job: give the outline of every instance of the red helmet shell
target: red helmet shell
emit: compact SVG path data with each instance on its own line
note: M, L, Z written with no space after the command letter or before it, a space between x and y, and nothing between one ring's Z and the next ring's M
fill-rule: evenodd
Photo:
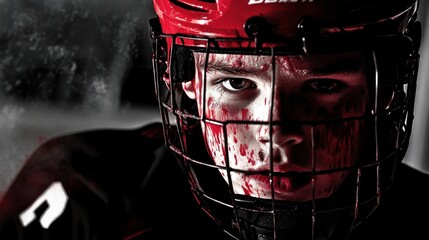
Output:
M353 27L394 18L416 7L416 0L319 0L154 0L154 6L161 22L163 33L168 34L181 34L205 37L232 38L247 38L248 36L245 30L246 21L252 17L261 17L266 21L275 35L282 37L295 37L298 23L305 17L311 17L321 26L342 28Z

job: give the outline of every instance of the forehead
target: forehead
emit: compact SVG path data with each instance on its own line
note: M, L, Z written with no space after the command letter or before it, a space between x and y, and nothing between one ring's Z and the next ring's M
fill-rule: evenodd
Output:
M340 71L344 71L344 69L360 69L364 63L364 53L355 51L353 52L348 52L314 55L280 55L275 57L264 55L227 54L223 53L210 53L206 60L206 53L195 52L195 56L197 67L203 68L207 62L208 70L219 70L231 68L237 69L264 68L268 66L272 66L273 64L284 69L297 70L318 69L331 72Z

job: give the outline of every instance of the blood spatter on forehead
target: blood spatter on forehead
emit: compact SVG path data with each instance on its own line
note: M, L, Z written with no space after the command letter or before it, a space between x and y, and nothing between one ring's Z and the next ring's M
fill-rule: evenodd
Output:
M236 67L242 67L244 64L241 58L236 59L233 63L233 66Z
M266 71L270 70L270 64L268 63L264 64L261 66L261 72L268 72Z

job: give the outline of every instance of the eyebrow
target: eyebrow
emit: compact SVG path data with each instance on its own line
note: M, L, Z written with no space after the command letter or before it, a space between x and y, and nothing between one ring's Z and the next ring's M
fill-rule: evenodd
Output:
M315 62L314 67L309 68L299 69L295 72L303 72L308 75L323 76L332 75L338 73L349 73L357 72L363 69L363 59L359 57L346 57L342 58L337 58L333 60L328 60L331 61L327 64L318 64L316 59L310 60ZM261 72L260 66L242 67L238 66L234 66L224 61L219 60L215 60L214 62L209 64L207 68L207 73L217 71L225 74L238 75L259 75ZM204 62L200 62L200 67L204 69Z
M355 57L350 57L346 58L340 58L336 59L328 64L320 66L316 66L316 67L310 69L309 73L313 75L322 75L320 76L328 75L332 75L338 73L352 73L357 72L363 69L364 64L363 62L363 58Z
M260 69L258 69L255 67L246 67L234 66L223 61L215 61L215 62L208 65L207 69L207 73L217 71L228 74L237 75L256 75L260 73ZM204 68L204 64L200 64L200 68Z

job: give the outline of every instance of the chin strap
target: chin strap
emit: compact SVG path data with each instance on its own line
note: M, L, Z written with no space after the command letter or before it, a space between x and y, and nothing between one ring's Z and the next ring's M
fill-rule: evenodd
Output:
M288 202L275 203L281 211L275 211L275 228L274 225L273 213L272 208L272 200L260 200L259 198L258 202L241 202L237 203L237 218L240 231L240 238L246 240L268 240L277 239L300 240L323 240L346 239L350 232L354 217L351 209L343 210L337 209L323 213L318 213L313 216L312 206L311 202L302 203ZM328 199L324 200L318 200L318 205L326 207L333 204L332 200ZM253 207L249 209L251 203Z
M291 213L276 213L276 228L273 227L273 217L271 213L261 213L245 210L239 210L238 215L240 223L241 233L242 239L249 240L266 240L277 239L300 240L323 240L344 239L350 234L349 230L352 222L353 217L349 214L330 213L318 216L317 219L313 219L311 214L306 215Z

